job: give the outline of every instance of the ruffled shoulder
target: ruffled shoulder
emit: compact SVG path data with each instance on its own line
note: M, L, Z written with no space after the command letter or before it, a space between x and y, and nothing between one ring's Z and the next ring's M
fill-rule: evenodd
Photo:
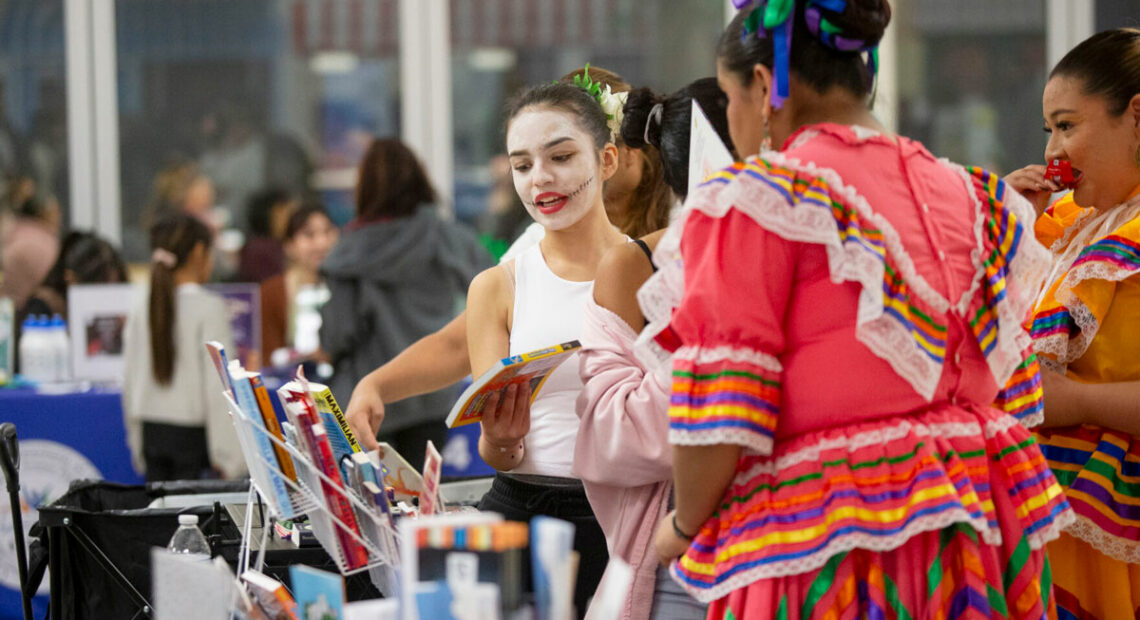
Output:
M1067 364L1080 358L1094 339L1111 305L1116 283L1140 273L1140 195L1104 213L1078 217L1085 220L1079 230L1058 242L1073 244L1058 259L1057 274L1042 295L1033 313L1030 332L1037 352L1043 363L1057 370L1063 370Z
M836 283L855 282L861 285L855 337L886 362L923 397L930 400L939 381L945 356L948 313L967 314L998 385L1005 384L1024 361L1022 353L1030 344L1020 324L1032 306L1033 293L1040 284L1049 257L1027 232L1024 222L1031 221L1032 206L991 173L954 166L974 200L978 215L975 228L978 244L973 257L978 273L973 286L961 299L952 301L939 294L916 270L894 227L852 187L845 184L835 171L771 152L731 166L711 176L689 198L680 217L661 239L653 258L660 269L638 293L648 323L635 348L648 367L667 372L670 353L679 343L669 341L668 323L684 292L684 267L679 247L686 219L694 212L721 218L733 208L743 213L762 228L789 241L822 245L826 248L831 278Z
M1043 214L1035 221L1034 232L1039 242L1046 247L1055 250L1059 241L1063 245L1074 229L1075 224L1091 213L1091 210L1083 209L1076 204L1071 191L1049 206Z

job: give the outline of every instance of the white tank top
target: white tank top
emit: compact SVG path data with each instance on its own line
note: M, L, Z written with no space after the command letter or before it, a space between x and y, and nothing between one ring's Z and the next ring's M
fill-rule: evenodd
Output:
M577 282L562 279L551 272L537 244L519 255L515 261L515 282L513 319L510 335L510 355L516 355L579 338L586 303L592 294L593 281ZM531 406L531 426L525 441L525 455L523 461L510 472L572 478L571 466L579 423L574 405L583 385L579 375L578 352L574 352L557 367L546 381Z

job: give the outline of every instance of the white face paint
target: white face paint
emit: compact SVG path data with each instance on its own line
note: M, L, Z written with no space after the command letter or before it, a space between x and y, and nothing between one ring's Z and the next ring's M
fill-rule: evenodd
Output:
M571 113L545 108L526 108L510 121L507 136L507 145L515 188L528 213L547 230L555 231L567 228L577 223L597 204L601 202L601 169L598 154L589 135L581 129Z

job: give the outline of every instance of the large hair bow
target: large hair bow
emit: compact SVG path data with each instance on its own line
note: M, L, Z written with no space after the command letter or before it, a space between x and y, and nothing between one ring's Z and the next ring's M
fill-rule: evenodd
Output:
M789 92L789 69L795 0L732 0L737 10L756 4L744 22L743 35L764 38L771 31L774 57L773 70L775 86L771 94L772 107L781 108ZM868 45L865 41L845 35L840 27L831 22L821 11L826 11L835 14L843 13L847 5L847 0L805 0L804 17L808 29L822 44L839 51L868 51L868 67L873 77L877 67L877 45Z

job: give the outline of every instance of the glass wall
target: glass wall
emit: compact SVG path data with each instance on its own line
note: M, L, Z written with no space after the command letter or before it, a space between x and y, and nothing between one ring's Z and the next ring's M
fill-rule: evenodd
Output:
M1041 129L1041 96L1045 79L1045 0L1008 0L996 3L985 0L946 2L939 0L901 0L894 3L894 22L898 28L898 87L900 132L923 141L934 154L963 164L978 165L1003 173L1043 160L1045 137Z
M179 194L190 164L211 181L216 206L211 215L224 228L242 233L223 235L222 243L237 244L251 233L247 200L257 191L271 186L320 198L341 224L352 216L350 197L357 164L372 135L399 135L399 69L397 61L397 0L118 0L116 6L118 82L122 164L123 242L127 259L137 260L146 255L146 224L155 210L179 200L196 200Z
M65 226L68 214L68 151L63 4L62 0L0 0L0 195L7 196L9 191L24 194L32 190L41 200L58 202ZM17 179L24 179L17 190Z
M1096 6L1095 23L1097 32L1114 28L1125 27L1140 28L1140 4L1134 0L1096 0Z
M453 126L455 139L455 211L458 218L474 222L486 208L492 194L514 195L505 161L495 156L504 152L503 111L508 97L523 87L553 80L588 63L614 71L635 86L648 86L660 92L670 92L698 78L715 74L715 44L725 22L724 3L707 0L539 0L524 2L505 0L451 0ZM494 193L497 178L502 191Z

